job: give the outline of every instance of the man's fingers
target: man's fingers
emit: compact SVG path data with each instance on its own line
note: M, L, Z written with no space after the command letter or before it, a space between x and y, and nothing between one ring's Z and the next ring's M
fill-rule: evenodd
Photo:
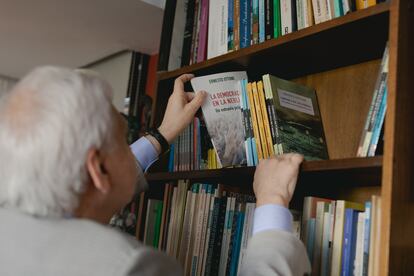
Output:
M192 74L184 74L180 76L175 80L174 87L174 92L184 92L184 83L185 83L193 78L195 76Z
M193 116L201 106L204 102L206 97L207 97L207 93L204 91L198 91L194 96L193 98L186 106L187 111L191 113L192 115Z
M192 101L194 99L195 95L195 93L193 92L186 92L186 97L188 102Z

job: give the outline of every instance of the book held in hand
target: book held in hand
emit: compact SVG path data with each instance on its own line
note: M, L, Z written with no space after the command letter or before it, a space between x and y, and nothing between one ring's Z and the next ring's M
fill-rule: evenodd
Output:
M193 78L191 82L194 91L206 91L209 95L202 107L203 114L208 132L218 156L218 161L222 167L240 165L246 163L246 158L244 144L245 139L244 134L244 127L242 123L242 119L240 109L240 87L237 83L243 79L247 79L247 72L228 72L223 73Z

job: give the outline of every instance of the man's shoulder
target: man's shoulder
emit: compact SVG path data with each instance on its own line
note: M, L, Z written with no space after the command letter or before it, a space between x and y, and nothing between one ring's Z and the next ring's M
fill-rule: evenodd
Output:
M158 257L159 253L148 247L144 246L133 237L117 230L90 220L73 218L63 219L53 219L39 218L13 211L8 211L0 208L0 219L3 226L0 230L0 242L10 249L4 257L0 251L0 259L5 258L11 261L19 259L26 267L41 271L47 268L55 273L44 272L44 275L82 275L87 275L90 271L98 272L102 275L126 275L142 258ZM2 268L15 272L16 266ZM47 259L49 264L43 265L41 259ZM77 265L68 267L69 262ZM60 270L63 266L65 269L64 274ZM155 263L158 258L152 258ZM24 275L21 272L15 275Z

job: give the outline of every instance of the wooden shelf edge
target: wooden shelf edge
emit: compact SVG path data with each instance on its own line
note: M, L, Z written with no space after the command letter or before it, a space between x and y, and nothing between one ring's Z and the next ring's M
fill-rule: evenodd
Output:
M358 158L351 158L330 160L312 161L305 161L301 168L301 174L307 175L318 174L329 174L336 173L341 174L345 173L356 174L363 173L374 170L380 172L382 168L383 159L381 155L376 157ZM236 178L247 177L252 178L255 171L255 167L242 167L238 168L232 168L209 170L188 171L180 172L165 172L149 173L145 175L148 182L152 182L173 181L183 179L201 180L206 179Z
M340 17L288 34L278 38L269 40L259 44L225 54L208 60L171 71L166 72L164 71L158 72L158 80L161 81L177 77L182 74L194 72L211 66L230 61L266 50L270 48L274 47L298 40L321 32L355 22L359 20L384 13L389 12L390 8L390 4L387 1L365 9L356 11Z

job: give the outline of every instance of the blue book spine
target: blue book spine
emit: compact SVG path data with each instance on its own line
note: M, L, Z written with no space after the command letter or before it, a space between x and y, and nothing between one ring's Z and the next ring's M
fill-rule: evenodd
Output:
M249 146L252 158L252 166L256 166L258 163L258 157L257 152L256 143L253 132L253 126L252 122L251 115L250 103L249 103L246 89L248 81L245 79L243 84L244 102L244 106L246 107L249 127L249 134L250 138L249 139L250 141Z
M168 166L168 170L169 172L173 172L174 168L174 144L171 144L170 149L169 159Z
M345 211L345 215L344 238L343 242L342 261L342 271L341 275L345 276L349 276L353 274L353 264L355 256L356 244L356 237L357 215L356 211L348 207Z
M362 263L363 271L363 275L366 276L368 275L368 265L369 257L370 237L371 216L371 202L366 202L365 205L365 213L364 234L363 255L363 265Z
M342 1L340 0L334 0L334 18L339 17L344 15L343 10Z
M245 48L250 46L251 40L251 1L249 0L240 0L240 48Z
M234 0L228 0L228 51L230 51L234 50L234 24L233 20L234 14Z
M372 134L368 152L368 156L375 156L375 152L377 147L380 136L381 130L382 127L384 122L387 105L387 85L385 85L384 88L384 92L383 97L381 101L381 105L375 122L373 130L373 134Z
M306 247L310 262L313 263L313 255L315 239L315 235L316 219L314 218L312 218L308 220L307 225L307 243Z
M259 0L259 42L261 43L265 41L265 8L264 1L266 0Z
M242 233L244 221L244 213L242 212L238 212L237 219L237 225L236 232L234 237L234 241L233 256L231 257L230 270L230 276L237 276L237 272L239 259L241 243Z

